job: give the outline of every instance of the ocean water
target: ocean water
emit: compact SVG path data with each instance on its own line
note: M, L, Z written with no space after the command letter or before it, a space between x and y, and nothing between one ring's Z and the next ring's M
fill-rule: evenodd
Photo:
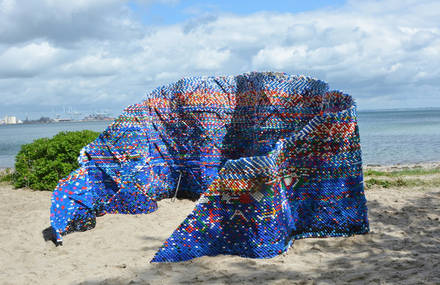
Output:
M382 165L440 161L440 109L430 110L383 111L358 112L358 117L363 161L367 164L380 164Z
M13 167L15 163L15 155L19 152L21 145L29 143L38 138L51 137L62 131L68 131L91 130L101 132L112 122L109 121L92 121L88 122L65 122L45 124L28 124L6 125L0 125L0 168L9 167Z
M358 113L360 134L363 159L365 164L375 164L382 165L440 161L440 109L434 110L388 111L366 111ZM50 137L61 131L73 131L86 129L101 132L112 122L106 121L99 122L68 122L48 124L22 125L0 125L0 167L13 167L15 158L22 144L30 143L35 139L43 137Z

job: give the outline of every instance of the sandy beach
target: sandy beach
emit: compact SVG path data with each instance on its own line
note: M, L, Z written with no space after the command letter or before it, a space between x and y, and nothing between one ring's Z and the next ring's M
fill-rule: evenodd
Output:
M308 239L296 241L288 253L272 259L258 260L229 256L205 257L186 262L167 264L153 264L149 262L158 248L193 208L194 202L183 200L172 202L168 200L160 202L158 211L148 215L106 215L97 219L97 227L87 232L68 234L64 239L64 245L57 247L50 241L44 241L42 231L49 226L50 192L34 191L27 189L15 189L7 183L0 184L0 216L2 228L0 234L0 284L227 284L342 284L346 283L361 284L440 284L440 186L435 183L440 177L440 173L412 176L421 181L426 180L434 181L423 186L399 187L370 187L366 191L368 202L371 234L346 238ZM411 166L369 167L369 169L385 171L406 169ZM436 163L421 166L426 169L440 166Z

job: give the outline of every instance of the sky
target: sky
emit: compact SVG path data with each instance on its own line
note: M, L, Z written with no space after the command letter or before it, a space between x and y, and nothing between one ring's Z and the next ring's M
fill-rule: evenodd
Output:
M156 87L190 76L205 75L235 75L251 71L275 71L312 76L328 82L331 88L353 95L360 110L400 108L440 107L440 0L338 0L290 1L126 0L0 0L0 118L6 115L35 118L45 115L53 116L67 110L80 112L85 115L91 112L107 111L116 116L128 105L142 101L146 94Z

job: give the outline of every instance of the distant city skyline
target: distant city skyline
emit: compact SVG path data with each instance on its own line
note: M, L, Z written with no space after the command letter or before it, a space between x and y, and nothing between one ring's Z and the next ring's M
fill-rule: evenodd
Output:
M406 108L440 107L440 1L414 0L285 1L139 0L123 1L115 0L83 1L15 0L0 0L0 118L9 115L24 120L26 115L33 120L65 105L82 112L107 109L116 117L128 105L139 102L154 88L188 76L207 75L234 75L251 71L281 71L293 74L303 74L327 81L331 88L353 95L360 110Z
M60 106L58 107L45 110L41 110L9 112L0 112L0 119L4 119L5 116L14 116L18 119L23 121L27 119L31 120L35 120L44 117L48 117L52 119L60 118L64 118L81 119L87 116L97 114L102 114L104 113L111 116L118 116L123 110L123 108L119 110L101 109L74 109L71 106ZM64 107L67 108L63 111Z

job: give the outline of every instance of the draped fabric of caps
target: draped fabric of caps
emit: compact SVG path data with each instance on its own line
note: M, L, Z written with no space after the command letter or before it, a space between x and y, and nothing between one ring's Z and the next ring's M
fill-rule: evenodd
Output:
M62 235L74 231L83 231L94 227L97 216L109 213L137 214L154 212L157 208L157 201L165 198L180 197L199 198L195 208L165 242L153 258L152 262L176 262L207 255L229 254L255 258L273 257L286 251L295 239L310 237L333 237L367 233L369 229L363 183L360 146L355 104L351 96L335 91L329 91L325 82L307 77L268 72L262 73L254 72L236 76L204 77L185 78L175 83L155 89L140 103L129 106L96 140L82 149L79 157L80 167L59 183L52 196L51 221L58 242L62 242Z

